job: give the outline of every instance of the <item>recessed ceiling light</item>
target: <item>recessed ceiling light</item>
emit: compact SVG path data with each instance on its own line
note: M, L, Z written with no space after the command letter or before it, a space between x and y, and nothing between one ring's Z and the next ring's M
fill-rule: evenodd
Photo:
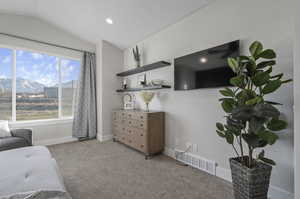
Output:
M113 24L113 20L110 18L106 18L105 22L106 20L106 23L111 24Z
M202 63L206 63L207 62L207 58L203 57L200 59L201 64Z

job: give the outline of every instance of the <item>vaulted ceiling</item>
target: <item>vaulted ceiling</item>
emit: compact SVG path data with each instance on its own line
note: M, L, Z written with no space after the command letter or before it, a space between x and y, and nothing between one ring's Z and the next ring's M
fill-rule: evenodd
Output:
M0 12L32 16L40 18L85 40L95 43L101 39L109 41L122 48L126 48L152 34L159 31L165 27L176 22L191 13L205 6L215 0L0 0ZM114 24L110 25L105 22L106 17L113 19Z

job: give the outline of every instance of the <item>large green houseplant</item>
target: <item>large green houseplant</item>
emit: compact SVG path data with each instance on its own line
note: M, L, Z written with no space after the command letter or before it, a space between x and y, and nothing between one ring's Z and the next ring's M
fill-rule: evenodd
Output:
M236 199L267 199L267 195L272 167L269 165L275 165L274 161L266 157L263 148L269 145L273 145L278 139L276 132L287 128L287 122L281 119L279 110L275 107L281 104L279 103L267 100L267 95L277 91L283 85L293 80L283 80L283 73L273 75L273 68L276 64L276 53L270 49L263 50L263 46L260 42L256 41L250 45L250 56L241 56L234 58L228 58L228 64L235 74L233 78L229 79L234 88L225 88L219 91L224 97L219 99L223 108L226 113L226 120L225 124L219 123L216 124L218 135L226 140L233 147L236 157L230 159L234 191Z

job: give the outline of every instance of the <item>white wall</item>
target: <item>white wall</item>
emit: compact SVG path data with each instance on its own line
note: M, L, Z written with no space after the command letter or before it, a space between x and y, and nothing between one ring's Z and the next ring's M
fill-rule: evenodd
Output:
M295 33L294 58L294 85L295 83L294 89L295 113L294 111L295 119L295 141L294 139L295 153L295 199L300 197L300 155L299 157L300 151L300 134L298 133L300 128L300 67L299 69L300 63L300 15L299 13L300 3L298 0L294 0L294 15Z
M285 73L287 77L293 77L293 31L290 13L290 8L284 0L277 1L267 0L262 1L258 0L247 1L233 0L217 1L175 24L170 26L158 33L138 43L143 53L143 63L150 63L162 60L173 61L177 57L235 40L240 38L242 51L246 54L249 43L255 40L261 40L266 47L275 49L278 54L278 64L275 68L276 71ZM218 137L215 132L215 123L222 120L224 114L218 101L218 89L201 89L190 91L177 91L169 90L159 91L150 105L150 109L162 110L166 112L166 147L172 149L176 148L185 149L187 142L198 144L198 150L196 154L207 159L215 160L221 168L229 169L228 158L234 155L231 147ZM281 88L276 95L270 97L284 104L280 109L290 124L285 133L280 133L280 139L275 146L266 148L267 155L276 161L277 165L273 170L271 182L272 186L271 194L276 198L280 198L277 193L279 192L287 197L291 197L294 191L293 146L293 86L291 84ZM166 79L173 85L173 64L172 66L148 72L148 79ZM127 49L124 54L125 70L135 65L131 53L131 49ZM138 107L145 108L137 94ZM131 85L136 84L136 76L131 76Z
M121 85L117 80L116 73L120 72L123 67L123 51L106 41L100 41L97 46L97 88L98 118L98 140L102 141L110 139L112 137L111 130L112 125L111 120L112 110L116 109L121 107L121 101L116 91Z
M95 52L96 46L90 43L84 41L60 29L34 17L29 17L6 14L0 14L0 32L7 33L25 37L66 46ZM33 129L33 140L34 144L47 144L63 142L72 140L71 134L72 130L72 120L66 120L64 121L38 122L24 122L11 124L11 128L29 128ZM35 50L46 53L61 55L77 58L81 58L82 54L77 52L39 44L18 39L12 39L12 38L0 35L0 46L4 45L23 48L31 50Z

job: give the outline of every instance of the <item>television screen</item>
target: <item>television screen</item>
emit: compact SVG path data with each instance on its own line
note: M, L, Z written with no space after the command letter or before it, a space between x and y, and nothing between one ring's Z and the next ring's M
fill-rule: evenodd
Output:
M232 42L188 55L181 57L175 59L174 66L174 81L175 79L174 88L176 90L187 90L203 88L210 88L228 86L230 85L229 80L235 75L228 65L227 60L228 57L235 57L239 56L239 40Z

